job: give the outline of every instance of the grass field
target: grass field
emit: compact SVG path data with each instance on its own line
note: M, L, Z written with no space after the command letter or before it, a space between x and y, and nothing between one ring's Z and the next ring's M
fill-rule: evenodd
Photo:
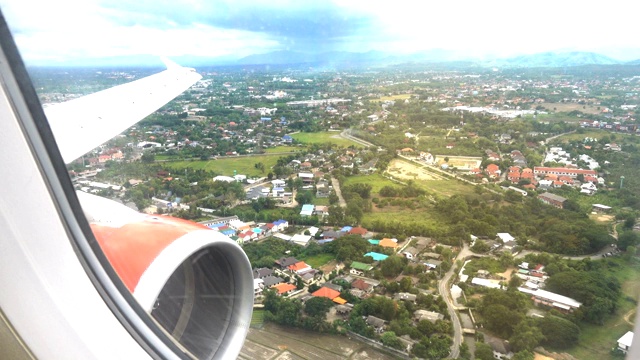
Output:
M372 186L371 195L377 195L381 189L385 186L403 186L384 177L379 174L373 174L371 175L358 175L347 177L345 183L343 186L347 185L358 184L367 184Z
M298 133L290 135L297 141L304 144L323 144L332 143L344 147L348 147L352 145L361 148L362 146L356 143L346 139L340 137L338 132L320 132L316 133Z
M409 99L411 96L411 94L400 94L396 95L380 97L379 99L372 99L371 102L393 101L398 100L402 100Z
M271 167L275 165L279 157L278 155L256 155L256 156L221 158L216 160L194 161L180 161L163 163L165 166L179 170L187 168L192 169L202 169L215 172L221 175L234 176L234 169L237 174L241 174L249 176L266 176L270 170ZM254 167L255 163L263 162L265 169L264 173Z
M614 273L622 285L623 294L618 303L618 308L615 314L606 320L603 326L588 324L581 326L581 332L579 344L567 352L579 359L586 360L616 359L610 353L610 349L616 345L616 341L627 331L632 330L634 327L625 320L625 314L632 323L635 318L635 310L637 305L626 298L637 300L640 296L640 264L636 263L635 265L631 266L621 259L612 259L611 261L619 262L621 266Z
M292 152L299 150L295 147L289 146L278 146L274 147L265 149L266 154L273 153Z
M303 258L299 259L304 261L309 265L314 268L317 269L334 259L334 254L322 253L317 255L305 258Z
M573 141L582 141L585 137L589 137L599 139L605 136L610 136L612 133L609 131L598 129L589 129L584 131L580 133L574 133L563 135L556 139L556 141L560 141L566 143ZM622 134L616 134L616 136L625 136Z
M548 111L557 112L569 112L577 110L588 114L601 114L601 107L599 110L597 106L586 105L582 105L577 103L542 103L538 105L545 107Z
M469 184L464 183L458 180L450 179L446 179L442 180L436 180L420 182L419 185L427 190L442 196L452 196L458 194L464 195L465 194L473 193L474 186Z
M418 222L425 225L433 227L440 227L445 226L435 211L423 209L418 209L414 210L406 208L400 208L391 206L387 206L382 209L374 208L372 212L364 214L362 222L365 228L370 224L377 221L384 222L391 221L389 220L405 223L411 223Z
M254 309L252 315L250 326L255 327L261 327L264 323L264 310L258 309Z

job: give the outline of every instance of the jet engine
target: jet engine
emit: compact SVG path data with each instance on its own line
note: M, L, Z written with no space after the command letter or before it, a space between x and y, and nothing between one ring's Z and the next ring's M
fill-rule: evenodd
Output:
M243 344L250 322L253 304L253 279L251 267L247 257L239 245L220 233L200 224L167 216L142 214L118 202L81 192L77 192L79 199L96 238L109 261L125 285L140 304L162 328L188 354L196 358L213 359L223 359L236 358Z

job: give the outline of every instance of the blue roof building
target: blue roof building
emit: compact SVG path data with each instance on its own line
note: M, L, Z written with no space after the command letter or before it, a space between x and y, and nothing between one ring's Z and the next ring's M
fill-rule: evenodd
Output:
M348 232L352 230L352 227L350 226L345 226L339 231L344 232Z
M300 214L302 216L309 216L313 215L314 207L314 205L310 204L304 204L302 207Z
M369 239L368 242L373 245L379 245L380 241L381 240Z
M376 261L381 261L386 259L387 257L388 259L388 255L383 254L375 252L371 252L367 253L363 256L369 256L373 258L375 262Z

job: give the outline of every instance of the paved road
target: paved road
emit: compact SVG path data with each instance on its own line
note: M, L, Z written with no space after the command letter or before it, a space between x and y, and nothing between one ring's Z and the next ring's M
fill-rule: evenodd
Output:
M452 266L438 283L438 290L447 305L448 310L453 326L454 332L453 343L451 347L451 352L449 358L457 359L459 355L459 348L463 340L462 327L459 319L455 311L455 306L451 297L448 284L450 280L455 274L455 266ZM453 261L453 265L457 259L464 259L464 257L471 253L466 242L458 255Z
M363 146L368 147L375 147L375 145L366 141L363 140L355 137L351 135L351 129L346 129L340 133L340 136L344 138L357 143Z

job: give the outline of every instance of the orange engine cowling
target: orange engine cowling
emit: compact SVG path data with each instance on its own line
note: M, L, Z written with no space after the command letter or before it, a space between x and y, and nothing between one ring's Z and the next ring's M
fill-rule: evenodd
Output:
M84 193L78 192L78 196L100 246L118 275L140 304L185 351L198 358L213 359L223 359L236 358L243 344L250 321L253 303L253 276L247 256L239 246L227 237L200 224L171 217L141 214L117 202Z

